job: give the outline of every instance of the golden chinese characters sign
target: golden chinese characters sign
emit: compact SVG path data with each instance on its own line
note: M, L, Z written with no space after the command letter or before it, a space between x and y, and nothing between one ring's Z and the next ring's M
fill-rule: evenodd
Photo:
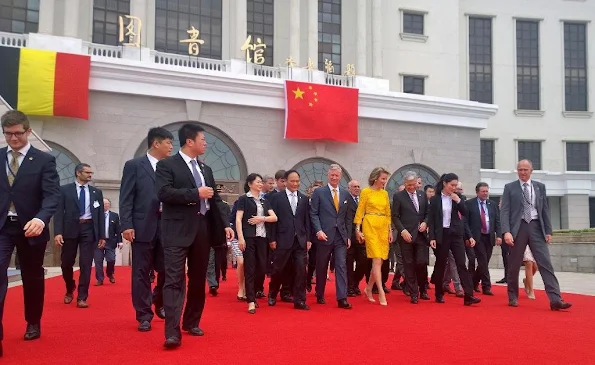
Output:
M266 44L264 44L260 38L256 38L256 42L251 44L253 36L249 35L242 46L241 51L246 51L246 62L255 64L260 65L264 64L265 60L264 53L264 49L266 49Z
M141 38L142 22L140 18L134 16L128 15L123 16L119 16L119 42L125 45L140 47L141 43ZM124 26L124 19L128 20L128 24Z
M199 38L200 32L194 26L190 26L192 27L186 31L190 37L187 39L180 40L180 43L188 43L188 55L198 56L200 50L198 45L202 45L206 42Z

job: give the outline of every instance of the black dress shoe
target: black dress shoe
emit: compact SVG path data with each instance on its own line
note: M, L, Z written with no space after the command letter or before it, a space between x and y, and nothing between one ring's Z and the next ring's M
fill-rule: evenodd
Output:
M139 323L138 330L140 332L149 332L151 329L151 325L149 321L143 321Z
M430 296L426 293L428 292L422 292L420 295L420 299L425 300L430 300Z
M26 328L26 331L24 335L24 340L27 341L34 340L40 338L41 333L39 324L28 324Z
M375 285L372 290L372 294L379 294L378 289Z
M115 284L116 282L115 278L113 276L109 277L109 279L110 283Z
M262 298L266 297L265 293L263 292L265 291L258 291L255 296L257 297L255 298Z
M306 303L302 302L298 303L294 303L294 308L300 310L310 310L310 308Z
M402 288L399 283L394 283L391 285L391 289L394 290L402 290Z
M479 286L480 285L475 285L474 288L474 292L480 293L481 292Z
M445 303L444 297L443 296L439 296L437 295L435 299L435 302L438 303L442 304Z
M338 300L338 307L342 309L351 309L352 307L352 305L345 299L340 299L342 300Z
M498 284L505 284L507 283L507 279L505 278L502 279L496 282Z
M565 301L562 301L558 302L550 303L550 307L552 311L557 311L569 309L572 305L571 303L563 302Z
M237 296L237 300L240 301L246 301L247 299L248 298L244 296L244 297Z
M171 349L179 347L181 345L181 341L180 338L176 337L171 337L167 338L164 344L164 347Z
M418 297L416 296L411 296L410 303L413 304L418 304Z
M216 297L218 294L218 288L215 286L211 286L209 290L210 295L213 295L211 296Z
M347 296L350 297L355 297L355 294L353 290L351 289L349 290L348 291Z
M3 350L2 341L0 341L0 358L3 357Z
M273 297L269 296L268 299L268 305L271 306L275 306L276 304L276 297Z
M103 285L103 281L98 281L93 285L98 286L102 286Z
M155 314L158 318L163 319L165 319L165 311L163 307L159 307L155 306Z
M324 298L318 297L317 298L317 303L320 304L326 304L326 302Z
M481 302L481 299L477 298L473 296L466 296L464 299L464 305L466 306L470 306L474 304L477 304Z
M383 290L386 294L390 293L390 291L384 284L383 286Z
M307 285L306 283L306 289L309 294L312 290L312 283L308 283Z
M357 289L354 289L354 292L356 296L361 296L362 294L362 293L359 288L355 288Z
M281 301L284 302L289 303L293 303L293 299L292 297L288 295L285 295L281 297Z
M512 307L518 307L518 301L516 300L509 300L508 305Z
M204 332L197 326L191 328L187 327L183 327L182 329L192 336L204 336Z
M489 289L486 289L482 291L483 295L492 296L494 296L493 292Z

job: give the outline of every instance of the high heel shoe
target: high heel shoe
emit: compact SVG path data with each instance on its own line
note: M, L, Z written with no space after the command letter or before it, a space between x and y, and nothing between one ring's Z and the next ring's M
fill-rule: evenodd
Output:
M250 303L249 302L249 306L248 313L251 314L255 314L256 310L256 303L254 302Z
M379 304L382 306L387 306L388 304L386 299L386 295L381 295L379 298Z
M365 294L369 302L374 303L376 302L372 295L372 294L371 290L366 287L364 290L364 294Z

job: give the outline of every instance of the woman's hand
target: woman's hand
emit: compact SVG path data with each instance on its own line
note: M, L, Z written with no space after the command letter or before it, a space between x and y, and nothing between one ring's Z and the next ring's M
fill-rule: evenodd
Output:
M249 224L254 225L265 222L265 216L252 216L248 221Z
M365 240L365 238L362 232L360 231L356 231L356 237L357 241L361 244L363 244Z
M431 240L430 242L430 246L435 249L436 249L436 240Z
M393 233L391 229L389 232L389 244L393 242Z
M238 240L238 245L241 251L245 251L246 245L246 243L244 239L243 238Z

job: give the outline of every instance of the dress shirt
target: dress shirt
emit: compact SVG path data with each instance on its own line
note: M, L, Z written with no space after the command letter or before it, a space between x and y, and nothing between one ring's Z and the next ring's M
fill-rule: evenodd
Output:
M156 166L158 162L158 160L147 152L147 157L154 171L156 171Z
M536 199L535 192L531 179L530 179L526 181L527 182L530 196L531 203L530 201L531 209L531 219L535 220L538 219L538 213L536 209L535 204ZM519 179L519 182L521 186L521 190L523 195L523 200L524 198L524 183L526 183Z
M453 204L451 196L441 193L442 208L443 214L443 228L450 228L451 221L452 207Z
M85 214L79 218L83 219L92 219L91 208L90 196L89 185L85 183ZM77 181L74 183L76 184L77 200L77 205L78 203L78 198L80 194L81 188L82 185Z
M26 143L28 144L18 151L19 153L20 151L20 155L18 158L18 162L19 166L21 165L23 161L31 146L31 143ZM7 176L11 173L9 167L12 162L13 157L12 154L13 149L9 146L7 146L7 157L6 170ZM7 216L15 216L18 215L14 213L9 211Z
M192 165L191 160L195 160L198 162L197 160L190 157L185 154L180 150L179 153L185 162L191 173L192 174L193 173L192 169ZM197 170L202 183L202 186L207 186L205 182L204 176L200 167L201 163L197 163ZM210 205L208 199L201 199L205 204L207 212L208 211L210 210Z
M265 216L264 208L263 205L262 201L260 197L258 198L254 197L251 192L249 192L245 195L249 198L253 199L256 205L257 210L256 211L256 216ZM266 231L265 224L266 223L262 222L256 224L256 237L259 237L266 238Z
M490 230L490 224L489 211L487 207L487 200L483 201L483 208L482 205L482 200L479 198L477 198L480 215L480 220L481 218L481 212L482 208L485 214L486 227L486 231L489 232Z

